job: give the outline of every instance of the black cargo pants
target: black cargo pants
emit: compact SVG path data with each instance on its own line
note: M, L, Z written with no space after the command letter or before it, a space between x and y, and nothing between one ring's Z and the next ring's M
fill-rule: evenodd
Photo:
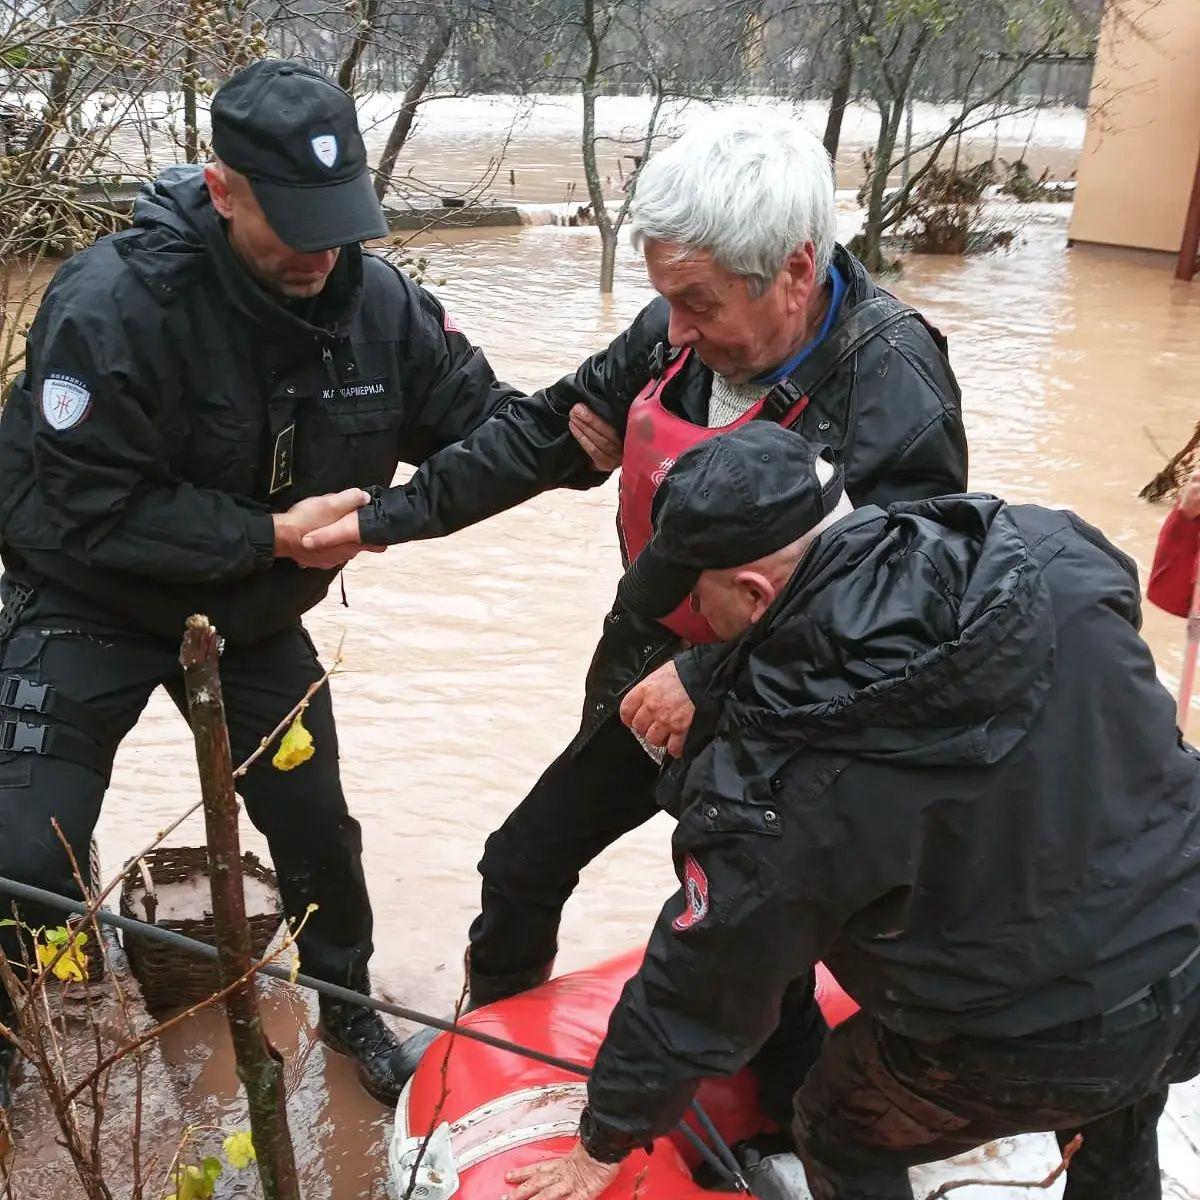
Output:
M119 742L136 722L155 688L162 685L181 709L185 706L178 642L144 636L100 618L81 597L49 587L35 589L13 625L13 584L7 579L0 586L12 627L0 642L0 875L77 898L70 862L49 821L55 817L83 869ZM340 782L336 732L328 687L317 692L303 718L316 746L313 758L286 773L273 768L268 751L237 784L250 818L268 841L286 914L297 924L310 903L316 905L297 942L305 972L354 988L364 986L371 949L372 917L362 869L360 827L348 813ZM322 672L311 639L300 626L251 645L226 645L220 671L234 765L248 757ZM188 729L182 724L160 752L173 762L194 754ZM22 903L21 917L30 927L61 925L64 915ZM0 929L4 952L20 953L13 927ZM181 811L194 797L182 793L177 800ZM152 839L155 827L147 823L145 842ZM10 903L0 896L5 916Z
M1200 1074L1200 951L1196 957L1134 1001L1106 1015L1029 1037L995 1040L956 1037L935 1044L903 1037L861 1012L833 1031L795 1098L795 1134L814 1200L912 1200L906 1169L919 1164L945 1159L995 1139L1028 1132L1054 1132L1064 1148L1078 1132L1083 1140L1068 1169L1064 1200L1157 1200L1162 1195L1156 1129L1170 1086Z

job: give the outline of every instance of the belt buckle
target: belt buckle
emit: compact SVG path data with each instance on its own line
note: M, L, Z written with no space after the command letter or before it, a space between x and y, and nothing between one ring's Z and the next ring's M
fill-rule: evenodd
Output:
M40 713L45 713L50 684L38 683L19 676L8 676L4 682L3 699L0 703L7 707Z
M47 726L21 721L4 721L0 728L0 749L9 752L32 753L40 754L44 752Z

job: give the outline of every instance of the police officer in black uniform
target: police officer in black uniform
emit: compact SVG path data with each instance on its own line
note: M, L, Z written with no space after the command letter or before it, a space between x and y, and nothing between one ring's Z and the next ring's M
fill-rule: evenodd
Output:
M661 910L639 970L624 988L593 1066L578 1141L569 1156L513 1171L508 1200L592 1200L614 1179L616 1164L678 1122L702 1077L732 1075L775 1039L795 982L821 958L861 1008L825 1038L812 1062L796 1061L786 1113L814 1200L913 1200L907 1169L1024 1132L1054 1131L1064 1147L1080 1132L1063 1200L1161 1200L1157 1127L1170 1087L1200 1073L1200 756L1179 737L1173 703L1140 636L1140 592L1135 564L1075 513L966 494L856 509L842 502L844 481L821 446L759 421L680 455L655 498L654 534L617 589L626 610L661 619L689 595L724 641L678 760L659 788L679 820L671 846L680 888Z
M0 874L69 895L76 892L67 858L49 822L56 818L81 863L100 810L115 751L159 684L182 704L178 647L187 615L206 612L225 639L221 671L234 760L243 760L322 672L300 617L323 598L346 556L305 554L299 538L365 502L364 484L389 484L399 461L416 462L462 437L514 395L433 299L384 259L361 251L360 242L388 232L373 190L352 100L306 66L266 60L235 74L217 93L212 108L214 164L166 171L138 198L133 229L102 239L58 270L29 334L26 369L10 392L0 426L0 535L5 569L0 657ZM312 759L285 774L261 758L239 783L250 818L269 840L287 916L295 922L317 904L298 940L306 972L366 992L373 923L361 863L361 834L343 799L330 694L322 689L305 714L317 748ZM321 1031L328 1045L357 1059L364 1085L381 1100L394 1102L410 1068L398 1042L376 1013L359 1006L321 1001ZM0 1104L7 1104L14 1048L0 1041ZM28 925L60 924L61 915L23 906ZM574 456L568 465L585 482L598 478ZM6 953L19 953L12 927L1 930Z

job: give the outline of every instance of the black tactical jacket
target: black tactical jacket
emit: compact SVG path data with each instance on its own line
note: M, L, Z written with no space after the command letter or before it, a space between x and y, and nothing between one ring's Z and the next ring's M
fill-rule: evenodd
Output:
M1173 972L1200 945L1200 761L1179 739L1172 703L1141 637L1137 568L1098 533L1072 513L963 496L858 511L822 535L764 620L726 647L698 709L682 760L664 778L665 804L682 812L672 845L680 881L692 880L662 908L643 966L623 991L589 1085L593 1148L607 1155L670 1129L701 1076L731 1074L746 1063L775 1027L784 989L822 959L866 1012L901 1034L924 1040L1018 1037L1099 1015Z
M796 428L809 439L830 445L843 461L849 495L858 504L922 498L964 490L968 459L958 388L947 358L945 340L913 310L878 289L860 262L839 246L834 259L848 286L831 335L792 378L811 399ZM631 402L667 359L668 305L661 299L653 301L613 343L550 388L510 405L458 444L429 459L405 487L375 489L374 502L359 514L363 540L383 544L445 535L517 504L559 483L574 443L566 420L573 404L582 403L623 431ZM679 641L662 626L615 610L609 616L589 674L581 740L616 710L618 698L641 674L680 649ZM693 354L662 397L667 407L700 424L706 423L713 375ZM689 691L699 686L703 650L676 660Z
M18 579L49 580L78 592L107 614L149 633L178 638L187 614L202 610L233 641L253 641L290 626L324 596L336 571L302 570L292 561L274 559L271 515L302 498L354 486L390 483L401 460L416 464L460 439L517 393L497 381L483 354L447 325L440 304L381 258L348 246L316 302L282 302L255 283L231 252L197 168L165 172L136 202L136 227L100 241L59 268L29 333L26 370L11 390L0 426L0 531L6 568ZM292 425L290 478L277 453L280 435ZM597 478L572 454L569 464L587 484Z

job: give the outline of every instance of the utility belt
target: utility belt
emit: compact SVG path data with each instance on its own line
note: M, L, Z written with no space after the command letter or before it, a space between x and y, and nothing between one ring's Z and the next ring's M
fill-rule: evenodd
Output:
M0 753L31 753L69 760L106 775L111 766L110 732L85 705L61 694L54 685L0 669ZM35 594L35 586L17 579L8 571L4 580L4 601L0 616L0 651L12 636ZM47 720L31 720L34 715Z
M1200 987L1200 945L1197 945L1186 959L1158 982L1145 986L1123 1001L1098 1016L1087 1018L1028 1035L1031 1041L1086 1041L1130 1031L1177 1012L1182 1002Z
M52 685L13 675L0 675L0 753L31 753L64 759L106 774L111 765L112 754L102 743L106 733L85 705L64 696ZM44 722L30 721L27 714L53 718Z

